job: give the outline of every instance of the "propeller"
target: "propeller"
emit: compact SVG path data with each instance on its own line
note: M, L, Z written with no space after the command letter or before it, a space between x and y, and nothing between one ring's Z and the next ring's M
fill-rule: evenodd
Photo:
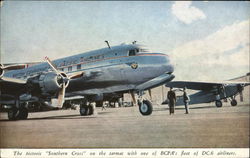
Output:
M9 65L5 66L2 64L0 64L0 79L3 75L5 70L12 70L21 69L25 68L27 64L21 64Z
M60 79L58 80L62 80L61 87L61 88L58 93L57 100L57 104L59 108L62 108L64 101L65 95L65 91L68 85L70 80L73 79L79 78L83 76L84 73L82 72L78 72L70 74L69 76L64 73L60 72L50 59L46 56L45 59L46 61L50 66L55 73L59 76L60 76Z

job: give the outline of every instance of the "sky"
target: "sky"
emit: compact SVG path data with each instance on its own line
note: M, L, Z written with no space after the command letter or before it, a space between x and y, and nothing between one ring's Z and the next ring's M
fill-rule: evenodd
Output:
M12 63L42 61L46 55L53 59L64 57L100 48L106 47L105 40L108 40L111 46L123 43L130 43L135 40L140 44L144 45L153 52L159 52L168 54L171 58L175 67L175 80L204 80L208 81L213 80L220 81L225 80L246 74L249 70L249 37L250 3L246 1L214 1L210 2L204 1L160 1L156 2L150 1L41 1L6 1L1 4L1 37L0 46L1 54L0 59L2 63Z

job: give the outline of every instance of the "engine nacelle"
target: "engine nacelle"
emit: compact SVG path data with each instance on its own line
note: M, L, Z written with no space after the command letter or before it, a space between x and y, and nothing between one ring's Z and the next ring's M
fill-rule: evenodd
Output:
M39 86L41 90L42 93L45 94L54 94L59 91L62 87L65 81L64 82L64 78L67 78L66 74L62 73L60 74L62 75L59 75L53 72L48 72L50 73L42 74L39 76ZM65 86L66 88L68 85L68 81L66 81Z

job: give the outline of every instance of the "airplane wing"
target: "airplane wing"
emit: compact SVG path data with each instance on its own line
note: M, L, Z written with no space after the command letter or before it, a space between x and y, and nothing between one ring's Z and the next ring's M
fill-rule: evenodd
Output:
M215 88L228 85L233 84L238 84L243 85L245 86L250 85L250 83L248 82L204 82L188 81L172 81L174 82L170 82L166 84L166 87L182 88L186 87L188 89L197 90L201 90L206 91L211 90Z
M6 77L2 77L0 80L0 84L6 83L9 84L21 85L26 84L26 80L19 79Z
M1 78L0 79L0 83L1 91L8 91L12 88L17 88L15 89L20 88L21 88L25 86L26 84L26 80L17 79L15 78L3 77Z
M227 82L229 81L221 82L205 82L185 81L174 81L172 82L166 83L166 87L181 88L187 87L186 88L188 89L197 90L199 91L195 93L190 95L190 100L189 104L209 103L210 102L215 101L220 102L221 99L225 99L230 97L233 100L235 100L235 95L240 94L242 99L240 100L243 101L242 92L245 86L246 86L250 85L250 82L232 82L234 81ZM176 106L177 105L183 105L183 99L181 95L177 100ZM167 100L163 102L163 103L167 103ZM220 104L215 106L220 107Z
M19 94L24 92L26 88L26 81L24 80L12 78L7 77L4 77L0 78L0 97L4 95L5 94Z

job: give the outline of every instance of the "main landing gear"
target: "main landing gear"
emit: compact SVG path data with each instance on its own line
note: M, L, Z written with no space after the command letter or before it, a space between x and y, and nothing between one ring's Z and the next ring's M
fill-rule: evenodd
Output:
M231 106L237 106L237 100L234 98L237 96L232 96L231 99Z
M231 103L231 106L237 106L237 100L236 99L232 97L232 99L230 103ZM215 103L216 107L220 108L221 106L222 108L222 104L221 100L216 100Z
M11 120L24 120L28 118L28 109L24 106L26 105L20 105L18 108L14 106L10 109L8 111L8 119Z
M94 114L94 109L93 105L89 105L81 104L80 106L80 110L79 111L81 116L85 116Z
M216 100L215 103L216 107L220 108L221 106L222 108L222 101L220 100Z
M237 102L234 98L231 102L231 106L237 106Z

